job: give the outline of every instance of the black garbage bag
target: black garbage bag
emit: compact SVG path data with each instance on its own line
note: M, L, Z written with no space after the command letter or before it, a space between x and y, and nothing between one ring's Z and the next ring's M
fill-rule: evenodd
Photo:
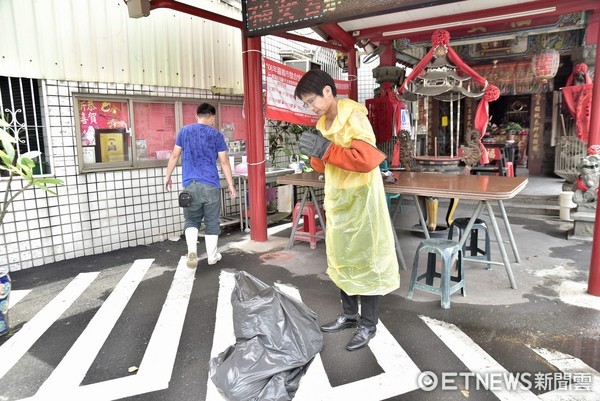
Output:
M300 380L316 354L320 352L323 346L323 337L318 325L316 314L303 303L281 292L277 288L269 286L246 272L242 271L235 274L235 287L232 293L233 320L236 343L228 348L210 361L210 378L224 397L231 401L242 401L261 400L278 401L291 400L298 388Z

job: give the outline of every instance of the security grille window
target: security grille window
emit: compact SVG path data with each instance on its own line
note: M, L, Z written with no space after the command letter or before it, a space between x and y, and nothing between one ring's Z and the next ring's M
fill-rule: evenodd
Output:
M18 78L0 76L0 113L6 121L11 124L11 132L18 134L17 151L19 155L31 151L38 151L43 152L39 158L34 159L36 165L33 171L34 175L46 174L50 173L49 156L45 147L43 117L41 110L40 99L40 89L38 79ZM2 170L2 175L8 173Z
M80 165L82 171L96 171L159 166L165 166L174 146L177 133L182 126L196 123L196 109L204 100L192 100L168 99L155 97L150 98L81 94L74 94ZM229 121L236 120L235 130L230 137L226 137L226 141L231 141L239 136L245 137L245 128L243 123L241 103L235 104L222 104L210 100L217 110L217 121L215 128L219 129L223 124L228 128L232 127Z

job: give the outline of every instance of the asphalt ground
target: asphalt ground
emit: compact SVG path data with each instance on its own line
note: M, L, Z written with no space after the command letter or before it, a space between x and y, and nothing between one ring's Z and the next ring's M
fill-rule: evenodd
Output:
M0 339L0 400L42 399L155 400L220 400L208 379L210 359L235 340L231 332L226 337L214 334L228 332L232 317L218 305L228 302L231 293L226 284L235 272L243 270L270 285L280 285L296 291L322 324L333 320L341 310L338 288L326 277L325 245L321 240L313 251L306 242L296 242L291 250L285 250L290 231L289 224L271 227L268 241L259 243L249 240L249 234L233 230L222 234L219 245L224 259L211 267L202 256L196 271L177 268L186 252L185 241L175 238L159 243L79 258L12 273L14 298L26 293L10 310L12 332ZM450 310L441 309L439 296L417 290L412 300L406 299L410 271L401 271L401 288L382 298L378 333L368 347L351 353L343 348L353 335L352 329L324 335L325 347L309 368L294 399L395 400L517 400L532 399L573 400L600 400L600 299L585 293L592 243L565 239L569 224L549 216L517 215L509 217L523 262L511 264L519 288L511 289L502 265L487 271L482 264L465 264L466 297L454 293ZM404 229L417 223L412 206L405 205L395 224L408 267L421 238ZM506 374L520 377L521 390L507 390ZM63 294L82 279L87 281L67 302ZM430 378L438 379L434 389L420 389L432 383ZM497 247L492 245L492 257L498 259ZM488 386L475 385L488 379Z

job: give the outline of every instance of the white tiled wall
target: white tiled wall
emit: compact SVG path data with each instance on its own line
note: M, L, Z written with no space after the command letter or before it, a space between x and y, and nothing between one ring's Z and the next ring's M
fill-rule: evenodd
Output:
M183 223L182 213L177 204L177 195L181 185L180 167L176 169L173 179L174 189L168 193L163 188L165 167L90 173L80 173L76 153L74 109L71 96L73 92L125 95L141 95L196 98L200 99L215 98L209 91L181 88L172 88L87 82L47 81L44 85L44 112L47 117L47 132L50 136L49 140L53 175L65 182L64 186L57 187L58 198L38 189L28 189L13 202L0 231L0 266L7 266L14 271L87 255L93 255L123 248L154 243L181 234ZM16 178L11 184L13 191L21 189L24 182ZM5 178L0 183L0 193L4 193L8 184ZM227 209L237 206L227 204Z
M181 185L180 168L176 169L173 178L173 190L168 194L163 188L164 167L80 174L76 150L76 134L72 92L118 95L135 95L194 98L201 99L216 98L227 100L227 96L214 97L210 91L190 88L178 88L108 83L61 81L44 81L43 86L43 112L47 118L46 123L50 157L53 175L62 180L66 185L57 188L58 198L48 194L41 190L27 189L12 205L0 230L0 265L14 271L87 255L92 255L139 245L146 245L180 235L183 225L182 213L177 204L177 195ZM302 51L307 46L277 38L269 37L270 41L263 41L263 56L280 62L279 51L284 48ZM325 49L315 50L315 61L327 65L335 65L335 52ZM370 83L359 88L361 103L371 95L375 80L365 80ZM226 215L238 214L237 204L226 201ZM22 180L14 180L11 184L13 191L22 188ZM8 184L7 179L0 179L0 194L4 193ZM358 74L370 74L371 65ZM265 153L268 148L268 135L265 135ZM279 164L286 165L287 160L281 160ZM346 78L340 74L336 79Z

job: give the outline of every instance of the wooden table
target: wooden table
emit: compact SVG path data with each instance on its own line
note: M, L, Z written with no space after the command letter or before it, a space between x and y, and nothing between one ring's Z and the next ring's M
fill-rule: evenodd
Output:
M424 216L418 201L418 196L467 199L479 201L465 230L466 233L470 232L476 219L480 216L481 212L485 207L489 216L503 262L497 262L465 258L469 261L504 265L512 289L517 287L491 202L496 201L500 210L517 263L520 263L520 258L504 205L502 201L512 198L525 188L528 179L521 177L486 176L470 175L444 174L445 175L417 172L393 172L399 182L392 184L385 184L385 192L390 193L413 196L418 215L425 237L429 239L429 233ZM324 180L318 178L321 174L314 172L277 177L279 183L306 187L302 198L304 202L309 192L315 200L313 188L324 188ZM406 267L397 241L396 245L403 268ZM465 243L468 235L464 235L459 242L461 248ZM321 219L320 209L317 210ZM293 227L298 223L294 222Z
M414 196L418 215L425 237L429 239L429 234L423 214L418 201L418 196L467 199L479 201L464 232L469 233L475 221L480 215L483 209L486 208L496 239L503 263L466 258L464 259L475 262L498 264L504 265L511 287L516 289L517 287L491 202L497 201L517 263L520 263L520 258L509 221L502 201L512 198L526 187L528 179L521 177L462 175L446 174L442 176L435 174L407 172L403 173L394 173L398 180L396 184L385 186L388 193L397 193ZM468 235L464 235L459 242L461 248L465 243Z
M277 183L282 184L289 184L300 187L304 187L302 198L300 204L300 209L302 211L309 194L313 200L324 233L325 231L325 221L320 206L316 200L316 196L314 192L314 188L324 188L325 183L323 178L318 178L324 176L323 174L316 172L311 172L307 173L287 175L278 177ZM396 232L392 227L395 244L395 248L397 253L397 258L400 266L403 270L407 270L407 268ZM286 249L290 250L293 244L297 228L300 218L300 214L299 212L292 224L292 231ZM316 236L318 238L322 237Z

